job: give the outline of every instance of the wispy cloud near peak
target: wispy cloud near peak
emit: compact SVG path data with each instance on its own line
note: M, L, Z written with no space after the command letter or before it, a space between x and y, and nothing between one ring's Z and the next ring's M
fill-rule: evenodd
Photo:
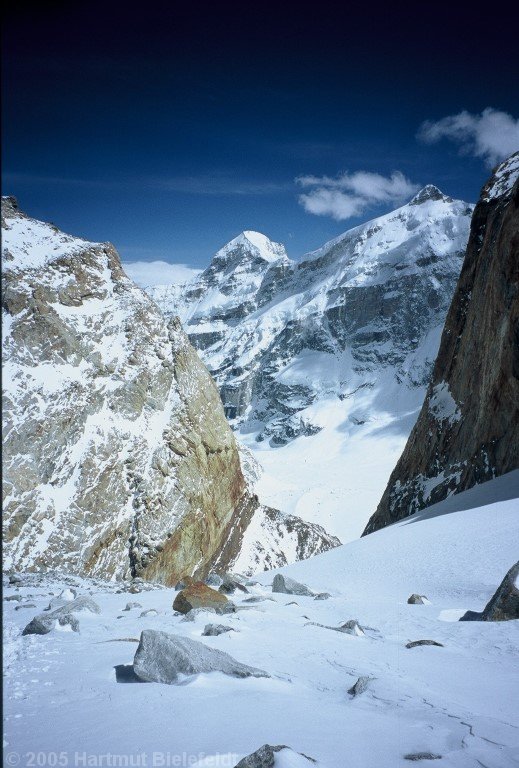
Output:
M371 206L384 203L396 204L404 202L418 190L419 186L408 179L398 170L388 176L366 171L359 171L354 173L344 172L335 177L306 175L298 177L296 181L300 186L309 191L299 196L299 201L306 211L315 215L330 216L337 220L345 220L360 215Z
M421 141L430 144L438 142L444 138L448 139L459 144L463 153L482 158L490 168L519 149L519 119L515 119L508 113L488 107L479 115L463 111L455 115L448 116L436 121L425 121L420 127L417 136Z

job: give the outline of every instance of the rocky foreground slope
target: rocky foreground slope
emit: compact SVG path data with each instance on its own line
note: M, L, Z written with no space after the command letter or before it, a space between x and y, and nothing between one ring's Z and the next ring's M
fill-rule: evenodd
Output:
M124 275L118 254L110 244L92 243L63 234L56 227L24 216L13 198L2 199L3 254L3 283L2 288L4 377L3 465L4 499L4 567L18 569L51 569L107 577L144 576L170 585L185 574L205 575L216 563L229 568L240 554L243 534L253 518L257 529L272 514L288 536L284 518L277 510L264 510L250 491L242 471L238 446L227 424L216 387L175 318L166 322L155 304ZM339 543L316 526L300 524L301 545L308 555ZM267 558L256 557L255 567L288 562L276 541Z
M369 533L456 493L519 467L519 153L515 153L497 168L483 190L473 215L470 237L461 274L447 318L432 377L420 415L376 511L365 530Z
M299 436L313 434L324 426L316 405L326 398L345 400L345 413L355 399L364 400L367 391L375 389L382 379L397 390L424 391L436 353L440 333L461 266L473 206L443 195L436 187L427 186L404 207L347 232L296 264L287 257L284 247L255 232L244 232L216 253L209 267L187 286L155 286L148 290L166 314L179 315L191 340L200 353L219 386L226 413L234 427L278 447ZM369 416L353 412L350 421L362 422Z

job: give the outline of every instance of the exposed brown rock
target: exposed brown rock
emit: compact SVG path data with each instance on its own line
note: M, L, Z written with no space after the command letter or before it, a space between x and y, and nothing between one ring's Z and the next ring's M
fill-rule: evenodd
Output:
M472 219L471 232L462 271L447 318L436 363L423 407L377 509L364 530L365 535L466 489L519 467L519 181L519 153L515 153L497 169L483 190Z
M227 597L223 594L213 589L202 582L195 582L179 592L176 596L173 605L173 610L186 614L192 609L201 608L212 608L217 610L221 609L229 604Z

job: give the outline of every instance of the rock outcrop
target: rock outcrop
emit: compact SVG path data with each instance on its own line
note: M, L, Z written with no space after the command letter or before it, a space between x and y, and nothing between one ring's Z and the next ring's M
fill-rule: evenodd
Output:
M93 243L61 233L55 226L31 219L20 211L14 198L2 199L3 256L3 420L4 567L19 570L52 569L109 578L137 576L171 585L186 574L204 578L225 551L227 562L239 557L243 534L260 505L243 476L237 443L226 421L218 390L175 317L167 322L154 302L125 275L117 252L110 244Z
M519 562L517 562L507 573L499 587L481 613L468 611L459 621L498 621L519 620Z
M381 501L365 530L367 534L454 494L519 467L519 153L515 153L497 168L483 190L473 215L470 237L461 274L447 318L432 377L421 412L403 453L391 476Z

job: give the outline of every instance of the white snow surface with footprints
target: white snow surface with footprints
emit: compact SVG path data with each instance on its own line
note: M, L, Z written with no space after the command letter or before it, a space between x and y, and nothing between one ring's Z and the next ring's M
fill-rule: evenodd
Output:
M519 622L457 622L466 609L481 611L517 557L519 470L463 493L386 529L280 571L308 585L314 591L331 593L327 600L271 592L274 572L262 573L248 595L239 592L230 598L249 609L223 616L200 612L191 623L171 610L176 591L158 586L137 594L129 593L129 582L107 582L25 573L19 586L4 584L5 756L19 755L20 765L30 765L31 754L61 754L61 765L177 765L230 767L263 744L284 744L315 759L320 768L390 768L409 765L411 755L423 766L509 768L519 761L519 726L517 714ZM114 667L132 663L141 630L155 629L188 637L227 652L241 662L268 671L270 679L235 679L216 672L187 678L180 685L117 683ZM56 629L44 636L20 634L26 624L46 607L51 598L72 585L98 602L101 614L79 613L80 633ZM334 627L355 618L365 630L364 636L353 636L315 625ZM222 622L237 630L215 637L201 637L205 624ZM275 768L307 763L285 751L276 757ZM361 675L371 677L367 690L355 697L347 693ZM408 641L431 639L444 645L406 648ZM408 605L411 593L427 595L428 605ZM269 598L253 604L243 602L252 595ZM142 605L123 612L128 601ZM152 607L159 615L139 616Z

